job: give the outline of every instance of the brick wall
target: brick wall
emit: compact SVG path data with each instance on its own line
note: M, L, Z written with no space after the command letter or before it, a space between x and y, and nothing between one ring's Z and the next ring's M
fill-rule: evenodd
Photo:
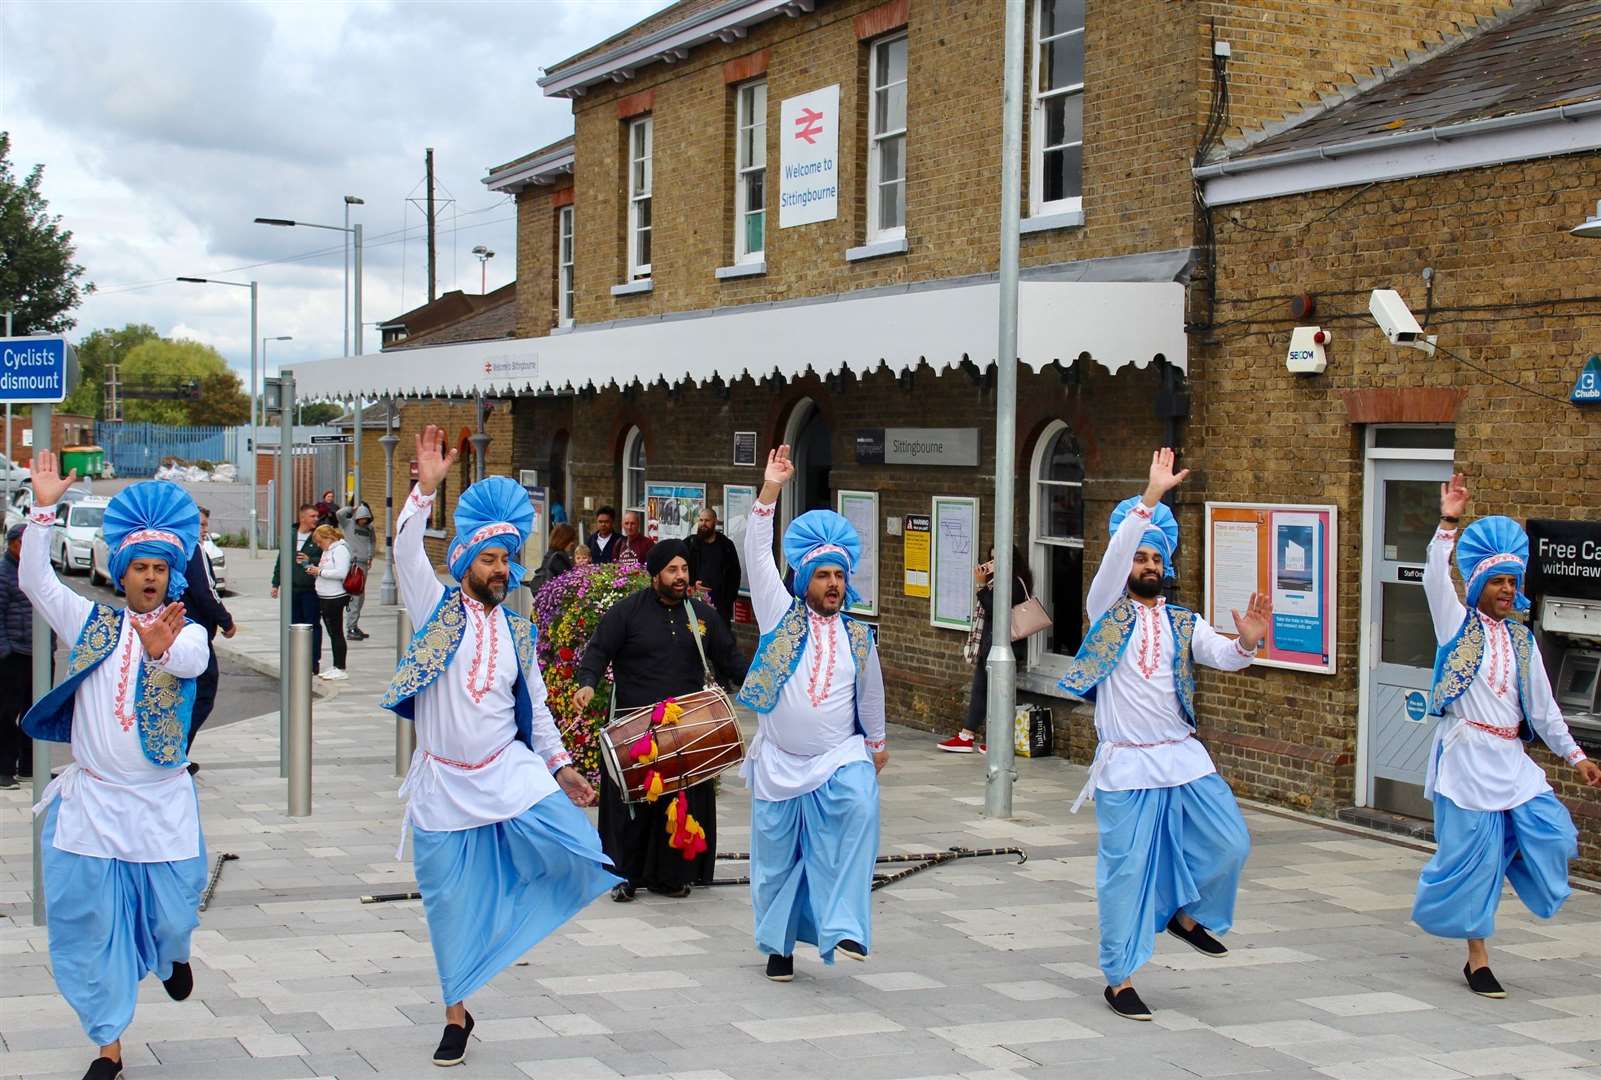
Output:
M1219 343L1191 355L1199 383L1191 438L1208 499L1334 503L1340 510L1339 674L1331 677L1262 670L1207 679L1200 698L1204 734L1241 794L1284 801L1322 813L1350 802L1355 769L1363 480L1363 428L1348 423L1344 392L1407 390L1417 407L1437 405L1456 390L1455 465L1467 475L1474 497L1469 514L1601 520L1601 497L1593 481L1601 452L1601 411L1573 407L1566 400L1585 358L1601 339L1601 307L1591 299L1601 264L1601 245L1567 235L1590 211L1601 184L1601 155L1585 154L1227 207L1218 213ZM1436 270L1428 330L1487 374L1447 356L1389 347L1366 312L1369 289L1396 287L1422 321L1427 304L1423 267ZM1307 320L1334 330L1327 371L1321 376L1292 376L1283 367L1292 325L1287 298L1303 290L1318 296L1318 311ZM1601 804L1575 787L1572 771L1539 748L1535 756L1581 824L1584 873L1601 870Z

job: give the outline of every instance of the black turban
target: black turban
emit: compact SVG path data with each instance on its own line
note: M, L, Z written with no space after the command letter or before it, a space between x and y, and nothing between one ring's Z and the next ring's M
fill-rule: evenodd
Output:
M687 563L689 552L687 544L682 539L665 539L655 543L648 551L645 562L647 572L654 578L662 572L674 558L684 558Z

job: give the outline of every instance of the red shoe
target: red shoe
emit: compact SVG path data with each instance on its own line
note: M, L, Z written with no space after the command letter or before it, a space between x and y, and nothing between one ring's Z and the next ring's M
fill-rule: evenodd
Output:
M948 752L965 754L974 752L975 742L973 736L958 732L960 733L938 744L938 749Z

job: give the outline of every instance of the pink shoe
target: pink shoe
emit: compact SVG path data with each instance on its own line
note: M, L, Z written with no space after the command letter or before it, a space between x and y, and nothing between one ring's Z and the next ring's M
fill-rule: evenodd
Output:
M938 744L938 749L948 752L965 754L974 752L975 742L973 736L958 732L960 733Z

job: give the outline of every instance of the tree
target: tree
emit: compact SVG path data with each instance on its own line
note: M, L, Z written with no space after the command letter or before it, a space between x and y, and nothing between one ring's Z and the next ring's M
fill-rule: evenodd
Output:
M127 352L120 365L120 380L131 392L168 392L169 397L128 399L122 411L125 419L176 425L238 425L248 422L249 405L240 380L215 349L195 341L156 339L142 342ZM187 393L190 384L198 385L198 397L192 400Z
M41 191L43 166L36 164L23 181L17 182L9 161L10 133L0 130L0 310L14 313L14 333L62 333L75 323L70 314L94 287L92 283L80 281L86 270L74 262L75 251L71 232L60 229L60 216L48 214L48 204Z
M338 404L318 402L297 407L297 422L306 426L313 426L326 424L344 414L346 410Z
M79 385L66 399L61 406L62 411L105 419L105 384L110 366L121 364L132 349L148 341L159 340L157 331L149 324L129 324L119 330L95 330L80 341L77 348L81 377ZM119 377L126 378L126 371L119 371Z

